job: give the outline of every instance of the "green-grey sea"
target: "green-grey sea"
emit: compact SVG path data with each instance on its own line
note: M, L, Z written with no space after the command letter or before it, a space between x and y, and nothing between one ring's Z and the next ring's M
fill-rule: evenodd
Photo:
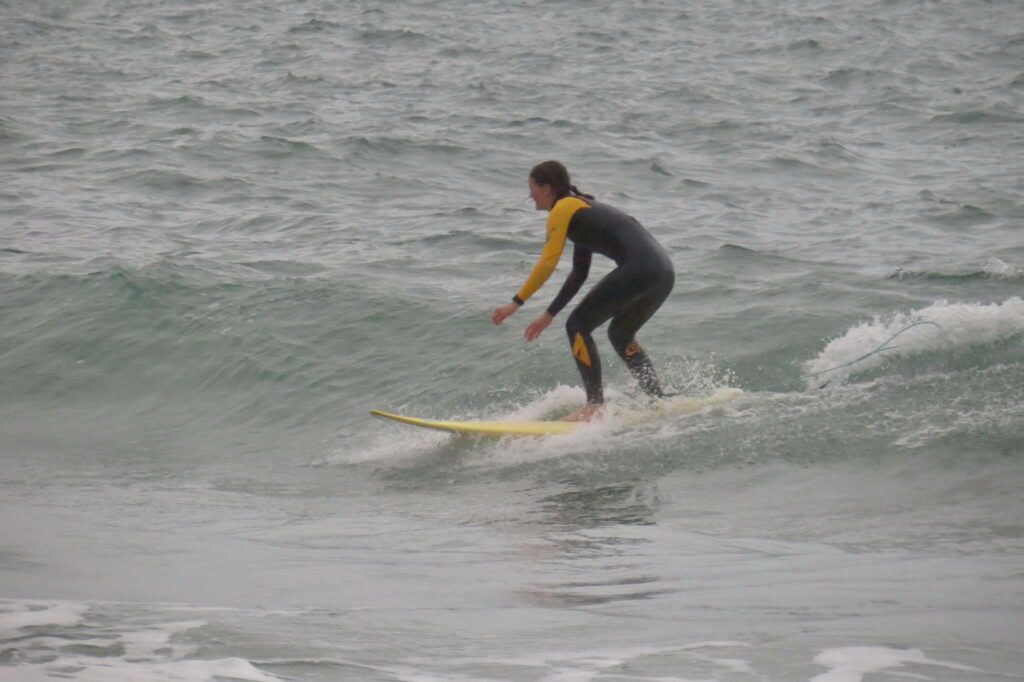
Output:
M1024 5L1017 0L551 1L187 0L0 0L0 680L16 682L335 682L787 682L1024 681ZM527 197L529 168L552 157L566 163L578 187L638 218L669 251L677 272L675 291L639 336L670 390L695 397L741 388L729 404L630 424L615 417L643 402L601 330L609 418L564 437L475 440L372 419L369 408L439 419L555 419L584 402L561 318L534 344L521 337L569 272L568 257L543 290L500 328L489 319L521 286L543 246L545 217ZM588 287L612 267L596 260Z

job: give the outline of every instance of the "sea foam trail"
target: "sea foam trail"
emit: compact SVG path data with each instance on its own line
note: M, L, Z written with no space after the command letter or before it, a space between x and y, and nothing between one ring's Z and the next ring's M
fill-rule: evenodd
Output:
M20 602L0 602L0 644L20 662L16 679L27 682L72 677L83 682L132 682L139 680L178 682L202 682L215 679L245 680L251 682L278 682L279 678L262 671L243 658L231 657L216 659L194 658L198 648L195 644L179 641L178 637L207 626L204 620L177 621L138 626L120 631L108 627L91 612L88 603L24 601ZM98 654L105 651L120 652L109 656ZM89 634L88 640L78 635L83 631Z
M883 647L871 647L864 646L827 649L814 658L816 663L831 668L827 672L812 678L811 682L862 682L866 675L909 665L940 667L963 672L981 672L975 668L932 659L926 656L922 651L915 649L902 650ZM908 671L906 677L919 677Z
M87 605L64 602L9 602L0 606L0 638L4 638L18 634L20 630L28 628L71 626L79 624L83 620L82 616L87 610Z
M805 380L808 388L820 386L827 381L840 382L855 374L879 367L894 356L909 357L932 352L993 343L1024 333L1024 298L1012 297L1003 302L986 304L939 301L921 310L894 313L886 318L876 317L871 321L858 324L841 337L831 341L816 358L804 363Z
M890 277L898 279L951 280L955 281L978 280L976 279L1013 282L1024 280L1024 267L1007 262L997 257L990 257L977 268L969 269L956 268L948 270L943 269L933 270L898 270Z

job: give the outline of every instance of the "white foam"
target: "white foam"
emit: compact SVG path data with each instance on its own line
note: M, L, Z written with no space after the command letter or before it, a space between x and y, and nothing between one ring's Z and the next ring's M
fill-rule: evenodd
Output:
M367 445L357 448L348 447L312 461L313 466L379 463L400 465L404 462L412 462L435 453L448 444L452 437L450 433L395 424L390 424L374 419L373 423L376 434ZM584 395L581 389L560 385L535 400L502 413L463 415L413 415L454 420L539 420L549 418L553 414L583 403Z
M539 438L528 437L480 438L474 446L472 456L460 462L461 466L483 468L516 466L560 458L568 455L613 450L621 446L624 439L634 441L629 433L643 427L648 434L671 423L677 430L686 415L718 410L744 392L739 389L714 384L702 374L702 390L689 392L693 397L679 396L666 400L660 409L653 410L645 397L634 392L625 393L612 386L605 389L607 404L603 418L580 426L571 432ZM452 435L448 433L380 422L379 432L365 447L340 450L310 462L314 466L377 463L398 467L419 461L443 451L451 443ZM559 385L527 402L502 411L468 415L449 415L448 419L510 421L553 420L581 406L585 400L584 390L576 386Z
M1012 297L1001 303L981 304L940 301L918 311L894 313L886 318L875 317L872 321L858 324L841 337L830 342L816 358L804 364L808 388L819 385L826 379L839 383L854 374L878 367L892 357L909 357L939 350L951 350L977 344L989 344L1024 332L1024 298ZM888 350L864 357L884 344L888 346ZM917 324L924 322L935 324Z
M42 665L19 666L10 670L16 673L18 682L51 681L55 679L70 679L79 682L138 682L142 680L149 682L209 682L220 679L238 680L252 682L281 682L281 678L264 673L242 658L228 658L212 660L193 660L162 662L133 662L122 659L101 659L77 656L61 657Z
M1024 277L1024 268L1007 263L999 258L995 257L990 257L983 267L983 271L991 277L999 279L1018 279Z
M126 657L130 659L138 659L151 656L158 651L169 651L180 655L186 653L181 648L172 646L171 641L173 636L206 626L206 621L200 620L188 621L163 624L142 630L123 634L120 637L120 641L124 648Z
M997 257L990 257L982 265L974 267L974 263L959 263L951 268L942 268L932 271L906 271L900 268L894 273L895 277L901 279L925 276L954 277L979 275L988 279L1001 280L1017 280L1024 277L1024 268L1007 262Z
M831 669L827 672L816 676L810 682L861 682L865 675L908 664L915 664L944 667L948 669L969 672L980 672L978 669L928 658L922 651L915 649L897 649L882 647L843 647L824 650L815 657L815 662Z
M512 420L539 420L550 418L552 414L574 407L580 406L585 400L585 394L581 388L563 385L559 385L543 395L538 399L497 418Z
M0 638L18 637L4 642L19 665L0 667L0 678L29 682L69 679L81 682L134 682L141 680L156 682L209 682L216 679L228 679L252 682L281 682L278 678L263 672L244 659L233 657L212 660L188 659L199 648L194 644L172 642L173 637L207 626L206 620L195 620L160 623L121 633L112 632L89 617L90 607L86 604L71 602L20 601L0 603ZM104 657L83 655L76 651L84 646L120 651L118 655ZM78 628L73 632L85 632L91 635L88 639L57 636L55 629ZM26 631L34 627L38 632Z
M475 458L465 463L469 466L490 466L497 460L504 466L547 460L582 451L592 452L616 447L614 436L627 425L636 426L638 414L650 414L649 404L644 397L636 395L632 378L627 378L631 392L625 393L613 386L606 386L604 392L608 402L604 417L566 434L535 438L482 439ZM399 425L374 423L376 433L367 445L356 448L348 446L311 461L310 466L341 465L374 463L402 465L437 453L451 441L451 434ZM585 393L581 387L560 384L524 403L505 410L459 415L412 415L455 420L510 421L553 420L569 412L585 403ZM734 377L711 362L697 360L667 363L665 375L670 390L693 396L703 396L715 402L742 392L729 386ZM665 410L667 414L703 411L688 407L703 399L680 397Z
M607 404L603 417L580 426L569 433L539 438L513 438L496 441L489 451L469 464L480 466L489 466L496 462L503 466L514 466L558 458L573 454L613 451L621 447L624 441L633 443L637 428L658 428L662 423L677 426L681 417L714 409L740 395L742 390L727 387L717 389L712 395L699 398L682 396L667 400L658 410L653 410L645 397L627 395L613 388L606 389ZM586 397L580 388L560 386L538 400L502 418L513 419L530 419L551 418L552 413L580 406Z
M637 431L641 429L649 437L676 437L681 429L692 429L697 422L690 422L687 417L719 410L744 393L740 389L721 387L708 396L698 397L680 396L666 400L659 409L653 409L644 397L631 397L614 389L606 390L607 403L604 416L564 434L533 438L514 437L484 442L466 466L489 468L495 466L505 467L536 463L586 453L588 458L586 466L591 470L595 465L591 455L601 452L615 451L636 440ZM550 418L554 407L578 407L586 397L579 388L558 387L536 402L500 418L507 419L535 419L544 416Z
M701 642L673 647L652 647L613 649L606 649L598 651L542 651L520 656L472 659L479 666L500 665L534 669L546 680L553 682L591 682L604 679L619 679L616 669L649 657L656 658L680 656L683 661L715 666L722 668L724 673L756 674L748 662L735 659L720 659L696 652L711 648L732 648L749 647L744 643L723 641L719 642ZM433 673L404 664L379 669L404 682L452 682L456 680L476 680L480 678L447 673ZM663 677L646 675L641 678L648 682L715 682L720 678Z
M510 437L487 443L467 465L488 468L496 465L502 467L515 466L559 458L572 454L584 452L593 453L613 443L614 427L611 421L604 419L585 424L567 433L536 438L528 437Z
M697 649L712 648L750 648L750 644L738 641L726 640L712 640L696 642L673 648L674 651L688 651Z
M0 614L0 634L7 633L13 633L24 628L35 627L68 627L76 625L82 622L84 613L88 610L88 606L79 603L65 602L36 602L8 602L3 604L3 610Z

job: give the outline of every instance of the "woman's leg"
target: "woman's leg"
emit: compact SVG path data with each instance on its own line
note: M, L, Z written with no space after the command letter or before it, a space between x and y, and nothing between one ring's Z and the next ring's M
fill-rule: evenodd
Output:
M600 358L591 333L611 318L608 334L614 348L638 381L642 390L652 396L664 397L657 375L649 358L636 341L635 334L651 317L666 299L674 284L674 274L670 272L651 274L633 272L617 267L594 286L568 318L566 327L571 349L583 382L589 404L602 404L604 401Z
M662 398L664 394L656 372L649 358L635 338L638 330L651 318L667 297L674 285L674 274L667 273L654 279L642 293L622 306L622 312L612 318L608 331L608 335L614 349L623 360L643 391L650 396Z
M587 403L592 405L604 403L600 358L592 336L594 330L613 317L622 298L624 282L618 269L608 274L592 288L568 317L566 325L571 351L582 379L587 398Z

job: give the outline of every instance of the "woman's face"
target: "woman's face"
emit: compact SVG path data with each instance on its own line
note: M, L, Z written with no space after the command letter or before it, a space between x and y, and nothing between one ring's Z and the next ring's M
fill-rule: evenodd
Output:
M536 209L550 211L553 205L554 193L551 185L538 185L531 176L529 179L530 197L534 200Z

